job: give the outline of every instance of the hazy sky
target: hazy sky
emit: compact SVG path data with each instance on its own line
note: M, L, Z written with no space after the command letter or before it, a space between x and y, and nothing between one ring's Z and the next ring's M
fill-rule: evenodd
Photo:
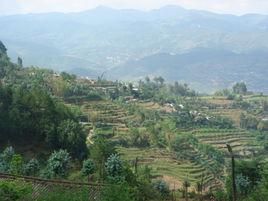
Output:
M0 0L0 15L10 14L25 13L36 13L57 11L60 12L73 12L85 10L93 8L97 6L102 5L111 7L116 8L130 8L137 9L148 10L161 7L167 5L178 5L182 6L186 8L207 10L220 13L228 13L241 15L247 13L257 13L268 14L268 0Z

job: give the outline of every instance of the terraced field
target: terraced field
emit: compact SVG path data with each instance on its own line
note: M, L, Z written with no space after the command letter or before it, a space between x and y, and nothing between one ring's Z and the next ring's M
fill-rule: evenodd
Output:
M222 116L227 117L233 120L236 126L239 127L240 125L240 116L242 112L242 110L238 109L226 109L220 108L222 109L217 108L219 109L209 109L211 110L207 111L213 115L218 115Z
M202 100L204 100L208 102L209 103L222 106L223 107L225 107L230 105L235 101L231 100L227 100L226 97L217 96L215 97L210 96L206 97L202 97Z
M221 188L224 184L220 177L224 175L224 168L216 175L210 167L215 166L215 161L209 158L194 148L190 146L189 150L186 150L186 157L183 159L178 158L175 153L173 153L167 149L151 148L144 149L138 148L130 148L118 147L118 151L124 159L132 163L138 157L139 167L147 165L152 168L152 173L155 178L161 178L169 183L172 188L181 189L183 183L186 179L190 181L192 190L195 190L197 182L203 181L205 192L210 189ZM137 120L137 116L132 114L127 108L115 102L106 100L107 101L95 101L85 102L80 105L86 120L83 122L89 130L89 136L88 141L91 142L90 137L94 134L99 134L104 135L110 139L116 139L122 137L129 137L129 129L127 125L129 121ZM256 155L262 147L255 143L255 136L249 132L241 129L199 129L190 131L181 131L177 130L176 132L182 134L190 134L196 137L201 144L208 144L221 151L227 155L226 142L231 145L236 155L242 158L246 158ZM165 107L153 102L134 102L132 106L141 108L147 110L155 110L160 111L162 118L169 118L172 114L167 111ZM230 117L239 125L240 110L224 109L224 107L208 111L210 113ZM231 102L222 102L228 104Z
M147 110L154 110L162 112L170 113L175 111L175 109L169 105L167 104L168 105L163 105L163 106L158 104L158 103L153 102L149 101L151 102L140 102L137 104L138 106Z
M92 132L93 127L94 129L94 133L97 134L107 135L107 137L111 137L119 135L124 135L128 132L128 128L126 124L127 121L135 117L130 115L129 114L126 110L115 103L111 101L97 101L95 102L87 102L83 104L81 110L82 108L83 113L87 115L88 117L88 121Z
M209 190L212 186L213 188L221 186L222 184L219 179L214 179L214 176L203 166L193 161L187 160L177 160L174 154L167 151L163 149L149 149L129 148L125 148L119 147L118 151L122 156L126 160L131 162L138 158L138 162L139 166L147 165L151 167L153 176L157 178L161 178L165 180L173 187L175 186L176 189L181 189L183 183L186 179L190 181L191 185L191 189L194 190L197 182L201 182L203 177L204 190ZM196 152L190 154L194 157L202 157ZM205 159L204 160L208 165L213 162Z
M226 143L230 144L233 149L235 153L241 157L244 157L251 156L257 153L262 147L257 144L256 143L255 136L247 131L238 129L229 129L225 130L221 129L210 130L204 129L205 130L199 129L201 130L196 130L192 132L199 140L201 142L205 144L209 144L218 149L226 153L227 153Z

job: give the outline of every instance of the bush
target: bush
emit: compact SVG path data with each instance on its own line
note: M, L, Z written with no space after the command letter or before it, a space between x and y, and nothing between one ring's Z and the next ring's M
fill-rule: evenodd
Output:
M0 181L0 201L8 201L27 200L31 200L30 198L32 191L32 186L29 184L24 182L18 181Z
M14 154L11 161L10 162L10 173L18 175L22 173L23 161L22 156L18 154Z
M102 201L135 201L133 193L131 192L131 188L126 184L125 183L121 185L112 185L105 188L102 194Z
M118 154L112 154L107 160L107 162L105 164L106 171L108 176L108 179L112 182L116 182L116 183L124 181L124 174L123 176L124 171L123 167L123 163Z
M154 189L158 191L160 194L162 198L167 198L169 196L170 192L168 184L164 181L162 180L157 180L159 181L155 181L153 184Z
M82 126L79 123L72 120L63 120L59 125L57 129L58 133L58 137L59 143L61 148L66 149L71 153L73 157L77 157L79 159L83 159L85 158L87 154L86 139L86 135L84 131Z
M67 176L68 175L68 171L70 167L70 160L71 160L70 156L68 152L64 150L60 150L58 151L54 151L49 158L46 170L43 172L43 176L47 178L63 178Z
M13 148L14 147L7 147L2 153L1 155L0 153L0 172L2 172L6 173L10 171L10 164L13 157L15 153L15 152Z
M258 125L258 130L263 131L268 131L268 121L267 120L263 121L265 120L261 121Z
M219 190L215 192L214 195L217 201L224 201L228 200L227 197L228 197L226 193L226 192L223 191L223 190Z
M81 170L81 171L84 176L88 176L94 173L96 169L95 165L93 161L94 160L88 159L83 161L83 166Z
M25 165L24 166L23 171L25 175L30 176L34 176L38 175L39 171L40 168L39 163L37 159L32 159Z

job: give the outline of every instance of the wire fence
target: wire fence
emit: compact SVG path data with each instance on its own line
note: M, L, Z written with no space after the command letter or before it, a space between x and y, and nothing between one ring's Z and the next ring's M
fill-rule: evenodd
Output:
M52 191L58 188L60 188L64 190L62 191L67 191L74 190L75 193L76 189L78 191L82 189L86 189L88 197L88 200L93 201L100 201L101 199L101 192L109 185L105 184L95 183L74 182L63 180L53 180L43 179L35 177L24 176L14 175L4 173L0 173L0 181L21 181L21 185L26 184L31 184L33 192L32 190L31 200L37 200L41 194L42 195L43 195Z

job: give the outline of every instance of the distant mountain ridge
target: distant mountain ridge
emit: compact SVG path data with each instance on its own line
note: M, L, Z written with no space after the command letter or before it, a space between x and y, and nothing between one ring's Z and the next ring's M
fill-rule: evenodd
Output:
M176 6L167 6L162 8L149 11L129 10L118 10L106 7L98 7L92 10L76 13L54 13L0 16L0 26L5 28L0 30L0 38L9 48L9 54L14 60L18 56L22 57L25 65L34 65L72 72L82 75L95 77L103 72L107 72L108 76L118 79L130 77L133 79L139 70L135 68L127 68L140 62L148 61L145 66L144 73L153 74L147 70L153 67L156 62L162 64L166 60L165 68L169 71L165 74L167 80L179 79L190 83L195 78L195 86L200 85L204 80L198 80L196 68L189 64L193 60L192 56L197 54L196 50L199 49L198 54L202 55L207 54L208 60L194 63L199 68L212 69L216 62L211 55L214 49L227 54L238 54L242 60L248 55L247 66L243 60L240 67L232 69L234 73L240 72L242 68L246 71L249 67L256 75L256 79L260 79L258 73L267 60L258 59L257 51L264 55L268 48L268 15L251 14L240 16L213 13L205 11L189 10ZM183 56L188 59L186 63L192 73L188 77L172 76L179 73L178 68L170 68L177 65L173 57L162 57L166 55ZM225 78L225 82L214 87L221 87L230 84L236 80ZM226 62L217 56L218 65L227 66ZM239 62L233 59L228 60L228 65L235 66ZM253 87L262 91L263 87L259 89L255 83ZM182 68L186 68L179 60L178 62ZM128 69L123 73L123 67ZM229 72L226 76L233 73Z
M250 90L268 93L268 81L267 77L268 73L268 51L254 51L247 53L242 53L240 54L224 50L214 49L195 49L190 52L182 54L174 55L163 53L150 56L137 61L130 61L122 66L112 70L109 74L115 79L114 75L125 80L133 80L133 78L140 79L144 77L144 75L148 75L152 77L157 76L162 76L169 81L176 81L185 82L202 92L214 91L221 88L231 87L235 82L242 81L246 82ZM126 72L132 72L127 75Z

